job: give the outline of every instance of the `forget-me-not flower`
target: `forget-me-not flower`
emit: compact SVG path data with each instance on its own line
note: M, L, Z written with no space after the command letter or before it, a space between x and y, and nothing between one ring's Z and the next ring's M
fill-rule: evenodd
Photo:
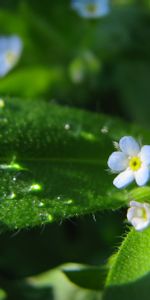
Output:
M139 144L133 137L129 136L125 136L120 139L119 144L119 150L112 153L109 158L108 161L108 165L112 172L120 174L114 179L113 183L116 187L120 189L125 187L131 183L135 180L138 186L143 186L147 183L150 178L150 145L146 145L141 148Z
M23 47L22 41L19 37L14 35L15 36L0 36L0 77L2 77L4 76L15 66L19 59L21 55Z
M150 225L150 205L146 203L140 203L135 201L131 201L130 204L130 208L128 209L127 216L128 221L134 226L137 231L140 231L146 228Z
M72 8L76 10L81 17L88 18L96 18L107 15L109 12L109 0L72 0Z

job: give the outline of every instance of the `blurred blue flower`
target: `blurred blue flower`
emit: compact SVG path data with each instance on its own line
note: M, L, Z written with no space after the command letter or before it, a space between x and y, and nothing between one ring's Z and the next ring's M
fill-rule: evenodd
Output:
M72 0L72 8L77 11L80 16L87 18L97 18L103 16L104 16L109 13L110 9L109 4L109 0Z
M17 36L0 36L0 77L2 77L6 75L17 63L20 57L22 52L23 46L22 40Z

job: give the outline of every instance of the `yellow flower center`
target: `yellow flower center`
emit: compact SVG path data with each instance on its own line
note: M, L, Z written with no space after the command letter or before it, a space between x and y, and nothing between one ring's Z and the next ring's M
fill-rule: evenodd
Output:
M145 209L146 208L138 208L136 212L136 217L141 218L147 220L147 213Z
M95 4L90 3L86 5L86 10L90 13L95 13L97 10L97 5Z
M129 161L129 165L131 170L133 171L137 171L141 166L142 163L139 157L132 157Z
M16 59L16 53L15 55L12 51L8 51L6 54L6 58L9 64L11 64L11 65L15 63Z

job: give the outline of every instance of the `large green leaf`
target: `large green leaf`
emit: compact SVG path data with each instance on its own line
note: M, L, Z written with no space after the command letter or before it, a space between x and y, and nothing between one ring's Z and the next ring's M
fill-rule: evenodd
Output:
M110 270L106 282L106 288L104 296L105 300L113 299L117 300L121 299L125 300L126 299L135 299L140 300L138 299L148 300L150 292L150 228L149 228L141 232L136 232L133 228L129 233L123 242L118 252L112 259L110 266Z
M113 149L112 144L112 140L119 139L122 135L127 134L143 135L145 143L149 143L149 133L135 127L125 124L118 120L114 120L108 117L68 108L63 108L56 105L40 101L38 102L28 100L24 102L20 100L12 99L6 100L5 107L1 108L0 117L0 150L1 148L0 169L0 222L11 228L22 228L50 222L88 213L92 213L104 209L115 209L120 207L128 201L128 195L126 191L118 191L112 184L113 177L107 170L107 162L108 156Z

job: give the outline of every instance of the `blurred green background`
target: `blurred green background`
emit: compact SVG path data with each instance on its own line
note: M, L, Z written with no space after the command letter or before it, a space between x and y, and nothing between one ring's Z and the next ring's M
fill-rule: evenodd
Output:
M69 0L58 0L54 1L46 0L0 0L0 35L7 35L16 34L22 38L24 47L22 56L17 66L6 76L0 79L0 96L20 97L24 102L27 98L31 98L35 101L42 99L63 105L67 105L97 112L111 114L142 125L146 127L150 127L150 27L150 0L113 0L110 4L110 11L107 16L92 20L80 17L72 8ZM0 235L0 276L9 280L34 275L69 261L98 265L106 262L108 257L116 248L121 241L121 236L125 227L123 220L125 216L124 211L119 211L88 216L80 219L72 219L60 224L52 224L44 228L37 228L20 232L5 232Z
M130 120L139 122L145 125L149 126L149 110L150 86L149 82L150 74L150 43L149 39L150 31L150 0L112 0L110 3L110 13L104 17L101 17L93 20L80 17L71 7L71 1L67 0L63 1L59 0L52 2L48 0L38 1L40 0L1 0L0 5L0 34L5 35L17 34L23 39L24 49L20 62L15 69L4 78L0 80L0 94L12 96L31 97L36 100L39 97L54 101L61 104L67 104L92 110L99 112L103 112L118 115Z

